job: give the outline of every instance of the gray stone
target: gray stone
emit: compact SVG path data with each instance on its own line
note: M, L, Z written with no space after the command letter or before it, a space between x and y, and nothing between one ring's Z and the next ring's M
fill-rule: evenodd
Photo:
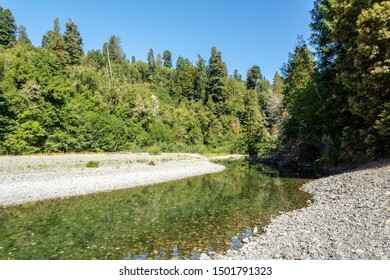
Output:
M371 163L352 172L332 176L312 181L302 186L303 190L309 192L312 196L311 203L308 207L282 214L272 218L270 224L264 228L264 234L253 238L250 243L246 244L235 253L217 255L212 259L317 259L321 260L368 259L390 260L390 214L389 210L390 178L390 165L388 161L384 163Z

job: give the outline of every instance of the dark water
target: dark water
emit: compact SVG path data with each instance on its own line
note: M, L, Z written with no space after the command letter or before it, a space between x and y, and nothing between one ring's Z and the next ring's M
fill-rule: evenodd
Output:
M244 161L224 162L228 169L220 173L151 186L71 198L32 203L0 209L0 259L113 259L134 258L162 259L181 258L179 259L196 258L202 252L209 250L221 252L232 247L242 235L251 234L251 230L256 226L260 228L268 222L271 216L277 215L282 211L290 211L304 206L310 195L297 189L308 179L278 177L277 171L263 165L250 166Z

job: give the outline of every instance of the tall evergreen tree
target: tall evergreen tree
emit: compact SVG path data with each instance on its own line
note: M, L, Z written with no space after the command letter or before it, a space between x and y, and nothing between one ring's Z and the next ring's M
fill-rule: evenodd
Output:
M42 40L42 47L49 49L53 53L54 53L62 64L65 65L68 63L69 59L69 55L66 49L66 46L63 37L60 32L60 25L59 20L60 19L56 18L53 25L53 30L49 30L43 37Z
M161 54L159 53L156 58L155 65L156 63L156 67L161 67L163 66L163 62Z
M179 97L184 97L190 100L194 99L195 93L194 87L195 81L195 68L191 63L188 58L185 58L180 55L177 60L176 66L176 70L174 74L175 94Z
M338 53L336 68L340 81L350 93L348 101L349 109L355 118L361 119L363 123L360 128L361 141L365 143L367 152L371 154L378 154L390 149L389 138L389 133L382 133L387 130L381 130L376 124L388 118L390 99L390 76L389 72L390 66L390 1L370 1L356 0L349 4L340 3L335 10L334 38L338 44L343 46L343 51Z
M83 47L83 41L82 36L81 36L77 25L76 25L70 18L66 24L66 29L64 35L64 40L66 48L67 53L68 51L69 57L69 64L74 65L79 64L82 56L84 55Z
M389 62L390 36L384 35L389 33L390 18L389 13L389 1L377 0L360 0L350 1L328 0L317 0L312 11L312 41L316 48L321 72L319 83L326 95L324 102L329 107L326 111L327 119L333 123L332 133L339 138L342 154L352 156L366 151L370 154L379 154L390 150L388 138L390 134L386 128L389 124L389 77L388 70L390 66Z
M150 74L154 73L156 67L156 63L155 61L153 49L151 48L148 53L147 59L149 68L149 72Z
M42 41L42 45L43 47L47 47L55 45L59 45L58 44L57 40L58 42L59 40L63 41L63 39L60 32L60 25L59 20L57 17L54 21L53 26L53 30L50 30L43 36Z
M257 103L256 98L256 90L246 90L243 99L244 107L241 116L240 120L242 124L243 130L243 135L242 135L246 151L249 155L253 156L257 156L260 151L265 149L269 140L269 133L265 125L265 120L264 116Z
M322 123L321 118L324 111L323 107L324 105L322 97L316 85L315 68L314 58L304 41L299 41L292 54L290 54L288 63L284 65L282 69L284 77L284 91L283 102L288 114L288 121L286 125L285 133L291 142L299 141L302 139L320 139L321 135Z
M332 32L335 14L335 5L338 0L316 0L314 3L314 9L311 10L312 21L310 25L312 31L311 38L311 44L315 47L316 51L316 55L319 59L318 64L321 70L332 68L334 65L334 61L337 56L337 50L341 46L337 46L334 42Z
M106 47L103 47L103 54L106 59L107 59L108 56L107 51L108 51L111 62L119 62L124 60L125 58L124 52L123 52L121 44L121 40L120 37L113 35L110 38Z
M227 78L227 69L225 63L223 62L221 52L217 51L216 47L212 47L211 51L211 55L209 60L209 64L207 70L208 79L207 92L208 97L210 97L213 102L218 103L226 101L227 95L224 89Z
M240 82L242 81L242 77L241 74L238 73L238 69L235 69L234 71L233 78L234 80Z
M201 100L205 99L206 94L207 80L207 69L206 62L199 54L198 56L198 60L196 64L195 75L195 94L194 99L197 100Z
M247 84L247 89L251 90L252 89L256 89L257 84L260 79L262 79L261 70L260 72L260 67L256 65L254 65L248 70L247 75L246 86Z
M286 117L284 112L283 101L284 83L282 78L278 72L276 72L273 79L272 90L266 105L267 118L268 122L271 127L272 135L275 137L279 137L282 129L282 125L286 122Z
M29 38L28 37L26 29L23 25L19 25L18 28L18 42L19 42L23 44L31 44L31 42Z
M172 55L170 51L169 50L165 50L163 53L163 58L162 56L163 62L163 66L168 68L172 68L173 64L172 66Z
M9 9L5 9L0 6L0 45L4 46L5 47L10 47L15 43L16 39L16 29L15 20L12 13Z

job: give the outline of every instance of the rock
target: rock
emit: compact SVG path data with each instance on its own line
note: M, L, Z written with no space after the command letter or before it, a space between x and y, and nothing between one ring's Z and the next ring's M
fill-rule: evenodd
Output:
M363 255L364 254L364 250L360 249L357 249L355 252L360 255Z
M390 165L387 161L385 165L380 163L378 168L371 168L376 166L372 163L370 169L361 168L357 170L312 181L302 186L302 190L310 193L314 197L307 202L311 206L272 217L270 224L264 228L264 234L259 235L258 228L254 228L253 233L254 238L249 244L239 248L237 253L229 255L229 259L303 259L336 260L370 259L385 260L390 259L389 240L390 232L389 203ZM217 254L214 259L228 259ZM242 242L247 242L244 238ZM350 248L358 248L354 250Z
M242 239L242 242L245 243L249 243L249 241L250 243L249 238L246 237Z

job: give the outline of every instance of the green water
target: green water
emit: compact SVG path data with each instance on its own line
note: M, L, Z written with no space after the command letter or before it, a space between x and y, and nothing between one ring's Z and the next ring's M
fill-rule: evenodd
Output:
M0 209L0 259L122 259L130 252L132 256L147 253L150 259L168 259L172 257L172 247L177 246L180 259L189 258L197 250L204 252L211 250L219 252L229 249L233 235L244 233L246 229L264 226L272 216L277 215L282 211L290 211L297 208L304 207L309 195L297 189L306 179L279 178L276 171L261 165L251 167L243 161L231 163L226 162L227 170L220 173L151 186L91 195L32 203Z

